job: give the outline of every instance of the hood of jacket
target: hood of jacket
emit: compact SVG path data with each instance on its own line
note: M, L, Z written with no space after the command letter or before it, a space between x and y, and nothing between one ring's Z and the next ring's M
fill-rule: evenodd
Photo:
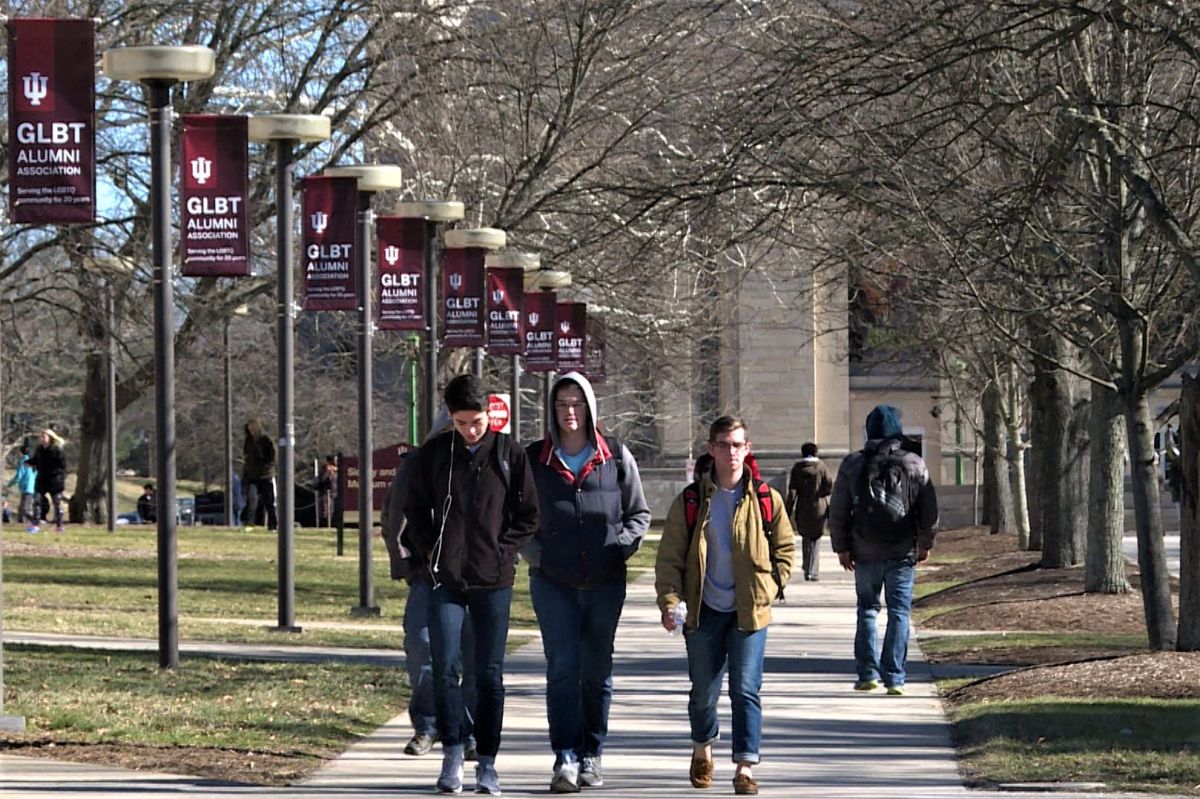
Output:
M589 441L595 446L597 441L596 431L597 405L594 390L587 378L579 372L573 371L564 374L557 378L552 387L548 401L549 405L546 410L547 416L553 423L549 425L551 441L555 449L561 446L559 429L554 404L560 390L567 384L571 384L579 388L584 395L588 408L587 433Z

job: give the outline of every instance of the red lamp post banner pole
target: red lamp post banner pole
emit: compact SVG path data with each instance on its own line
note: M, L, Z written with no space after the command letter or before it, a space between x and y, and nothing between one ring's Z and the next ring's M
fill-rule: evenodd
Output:
M419 218L379 217L376 222L378 245L378 310L377 323L380 330L425 330L426 318L424 282L426 235L426 221Z
M313 176L303 180L303 310L356 310L358 306L358 280L356 266L358 189L356 178Z
M585 338L585 353L586 365L585 374L591 383L596 384L603 383L606 379L606 332L603 320L595 316L589 316L587 320L587 332Z
M181 271L184 276L248 276L250 271L247 198L248 192L248 121L245 116L183 115L180 139L181 205Z
M524 293L524 270L519 267L492 267L487 269L487 351L493 355L521 355L525 352L523 303Z
M557 369L557 338L555 334L557 323L557 311L558 305L555 293L546 291L527 294L524 301L526 327L525 336L526 346L525 369L530 372L551 372Z
M484 319L483 306L485 249L469 247L445 250L442 273L444 305L442 332L442 344L448 347L478 347L484 345Z
M557 342L557 371L584 371L587 367L584 344L587 322L586 303L558 303L558 317L555 335Z

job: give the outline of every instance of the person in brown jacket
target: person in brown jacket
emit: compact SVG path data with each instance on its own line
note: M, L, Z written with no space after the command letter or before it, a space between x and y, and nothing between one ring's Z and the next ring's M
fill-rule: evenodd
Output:
M819 460L817 444L807 441L801 448L802 459L793 465L789 476L786 506L796 532L801 537L802 567L806 581L817 581L819 577L819 558L820 540L824 534L833 482L823 461Z

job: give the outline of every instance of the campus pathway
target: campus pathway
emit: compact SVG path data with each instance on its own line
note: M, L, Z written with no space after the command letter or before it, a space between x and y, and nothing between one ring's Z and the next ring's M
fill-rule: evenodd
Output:
M823 579L817 583L793 582L770 630L764 690L763 763L754 770L763 796L834 799L940 799L944 797L1046 797L1046 792L982 792L963 789L957 772L947 724L915 642L911 654L908 696L893 697L852 692L853 584L826 550ZM618 636L616 684L609 743L604 759L605 786L585 792L608 798L732 795L728 732L728 699L722 701L723 740L717 745L718 767L713 789L696 793L688 782L689 745L686 712L687 682L682 638L666 634L659 625L648 574L632 585ZM186 796L378 799L385 796L430 794L441 761L437 751L421 758L405 757L401 751L411 732L405 715L390 721L299 787L280 789L249 788L162 774L152 774L27 758L0 756L0 795L33 799L133 797L147 799ZM551 765L544 711L544 662L536 640L508 657L505 733L498 765L506 796L546 796ZM1053 796L1067 798L1126 795L1057 791ZM473 787L472 773L468 769L467 792Z

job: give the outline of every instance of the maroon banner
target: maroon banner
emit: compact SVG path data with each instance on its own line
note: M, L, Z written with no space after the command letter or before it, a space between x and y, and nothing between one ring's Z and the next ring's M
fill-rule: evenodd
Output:
M578 371L582 372L587 368L584 345L587 320L586 303L559 303L557 307L557 325L555 332L557 351L557 372Z
M587 320L587 333L585 337L585 352L586 368L584 374L593 385L603 383L606 379L606 333L603 321L599 317L590 316Z
M378 243L378 328L386 330L423 330L426 326L423 283L426 231L426 221L418 218L379 217L376 224Z
M17 223L44 224L94 222L96 201L95 141L95 24L90 20L60 19L13 19L8 22L9 126L9 196L11 219Z
M248 122L246 116L183 115L180 138L181 206L181 273L185 276L250 276L247 197L248 193Z
M356 265L357 231L357 179L352 177L318 177L306 177L303 182L303 239L304 257L303 310L356 310L358 306Z
M443 281L444 310L441 342L447 347L476 347L484 345L484 322L483 307L485 250L481 248L446 249L443 264Z
M543 291L526 294L524 304L524 314L526 323L525 334L526 347L525 352L525 371L536 372L553 372L557 367L557 339L555 333L557 321L557 301L555 293Z
M395 475L398 464L403 454L413 447L407 443L401 443L372 451L372 506L374 510L382 510L387 491ZM339 489L342 499L342 506L346 512L357 513L361 474L357 457L342 455L338 472Z
M523 307L524 291L524 269L517 267L493 267L487 269L487 307L488 311L487 350L491 355L521 355L525 352Z

